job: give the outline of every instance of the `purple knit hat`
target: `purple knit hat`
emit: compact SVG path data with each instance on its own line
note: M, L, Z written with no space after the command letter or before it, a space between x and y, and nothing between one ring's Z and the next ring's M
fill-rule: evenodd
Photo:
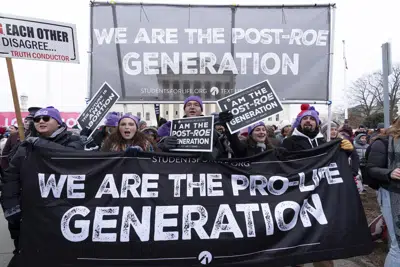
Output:
M34 118L42 116L49 116L58 122L59 125L62 125L63 123L60 113L57 109L52 106L48 106L50 107L43 108L36 112L34 116Z
M190 96L184 100L184 107L185 109L186 105L189 101L193 101L198 102L201 108L201 111L203 111L203 103L201 98L197 96Z
M117 127L119 122L120 117L118 113L116 112L111 112L107 114L105 120L105 126L112 127Z
M126 114L122 116L118 121L118 126L120 122L120 121L125 118L128 118L133 120L136 124L136 125L138 129L140 119L138 117L128 114Z
M264 126L265 128L265 126L264 122L260 121L261 122L258 122L248 127L248 135L251 135L252 131L257 127L260 126Z
M172 121L169 121L165 123L160 127L159 127L157 132L158 136L163 137L170 136L171 122Z
M316 120L317 124L317 127L320 122L319 116L319 112L315 110L315 107L311 106L310 106L308 110L301 113L296 119L295 123L293 124L293 128L297 128L300 124L302 119L307 116L311 116L312 117Z

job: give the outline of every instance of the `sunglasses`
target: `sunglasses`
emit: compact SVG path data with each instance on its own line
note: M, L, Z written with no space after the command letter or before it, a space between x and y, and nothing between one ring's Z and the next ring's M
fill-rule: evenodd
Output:
M40 117L36 117L32 120L36 123L38 123L42 120L45 122L47 122L52 118L49 116L38 116Z

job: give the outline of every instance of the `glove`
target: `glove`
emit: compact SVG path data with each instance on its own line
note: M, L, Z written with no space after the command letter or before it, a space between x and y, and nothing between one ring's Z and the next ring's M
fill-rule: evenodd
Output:
M39 138L40 137L29 137L25 139L24 142L21 143L21 146L24 147L31 147L31 145L35 145L38 142Z
M164 146L166 150L170 150L176 148L178 144L178 138L175 136L169 136L164 139Z
M4 211L4 215L7 221L13 224L19 224L21 220L21 213L20 206L18 205L10 209L8 209Z
M86 136L86 137L90 136L90 135L92 132L92 130L88 128L86 128L82 129L82 131L80 132L80 136Z
M226 111L220 112L218 116L218 118L220 122L221 123L225 124L230 122L233 118L233 114L228 110Z
M143 152L143 149L139 146L132 146L130 147L129 147L124 151L129 152Z
M137 157L137 156L139 152L143 152L143 149L141 147L137 146L130 146L132 147L128 147L125 151L125 155L128 156L133 157Z
M345 139L341 141L341 146L340 144L341 149L345 150L346 151L353 151L354 149L354 148L350 141L349 141Z

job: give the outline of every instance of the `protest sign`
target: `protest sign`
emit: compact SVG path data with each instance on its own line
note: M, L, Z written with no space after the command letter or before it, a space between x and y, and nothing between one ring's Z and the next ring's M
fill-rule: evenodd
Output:
M126 157L125 153L110 153L63 150L56 150L35 146L24 161L20 174L23 178L21 199L24 215L20 237L20 257L24 266L90 267L95 266L139 266L175 267L200 266L202 262L212 266L262 267L269 266L294 266L308 262L347 258L372 253L373 245L361 201L354 182L346 153L340 149L340 141L335 141L307 151L279 154L272 150L251 158L210 162L194 156L180 156L152 153L140 153L138 158Z
M106 81L104 83L93 98L79 117L78 122L82 129L88 128L93 132L102 121L102 119L106 116L109 111L119 98L119 96L110 85Z
M104 79L115 85L121 97L120 101L139 102L181 103L187 96L194 95L199 96L206 102L213 102L257 82L267 79L275 86L276 93L281 100L328 100L328 95L331 31L331 5L289 6L272 7L264 6L212 6L118 3L93 2L91 9L91 42L92 46L91 69L91 94L93 95Z
M57 22L46 20L16 16L12 15L0 14L0 57L15 58L55 62L74 63L79 63L79 52L77 40L76 25L61 22Z
M77 119L81 113L77 112L60 112L62 120L66 125L69 129L70 128L74 127L77 123ZM4 126L8 127L6 126L16 125L17 121L15 112L0 112L0 125ZM21 114L23 119L29 115L29 112L22 112Z
M235 133L246 127L247 127L266 118L283 111L283 107L270 84L268 80L251 86L241 91L222 99L218 100L217 103L221 111L229 110L233 114L233 118L227 125L231 133Z
M178 147L175 149L170 150L172 151L188 151L207 152L211 152L213 148L214 116L202 116L200 117L194 117L172 120L171 127L171 131L170 136L178 136Z

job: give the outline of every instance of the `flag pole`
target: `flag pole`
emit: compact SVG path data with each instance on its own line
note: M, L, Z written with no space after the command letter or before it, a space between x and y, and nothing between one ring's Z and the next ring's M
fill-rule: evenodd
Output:
M17 88L16 84L14 71L12 61L12 59L7 57L6 60L9 77L10 85L12 93L13 100L16 117L18 125L19 137L21 141L24 141L25 139L24 125L22 121L22 117L20 107L18 96Z
M343 78L344 86L344 90L345 94L347 94L347 69L348 69L346 56L345 45L345 40L342 40L343 46L343 52L344 70L344 80ZM348 101L346 96L345 96L344 100L345 108L345 118L347 121L348 117Z

